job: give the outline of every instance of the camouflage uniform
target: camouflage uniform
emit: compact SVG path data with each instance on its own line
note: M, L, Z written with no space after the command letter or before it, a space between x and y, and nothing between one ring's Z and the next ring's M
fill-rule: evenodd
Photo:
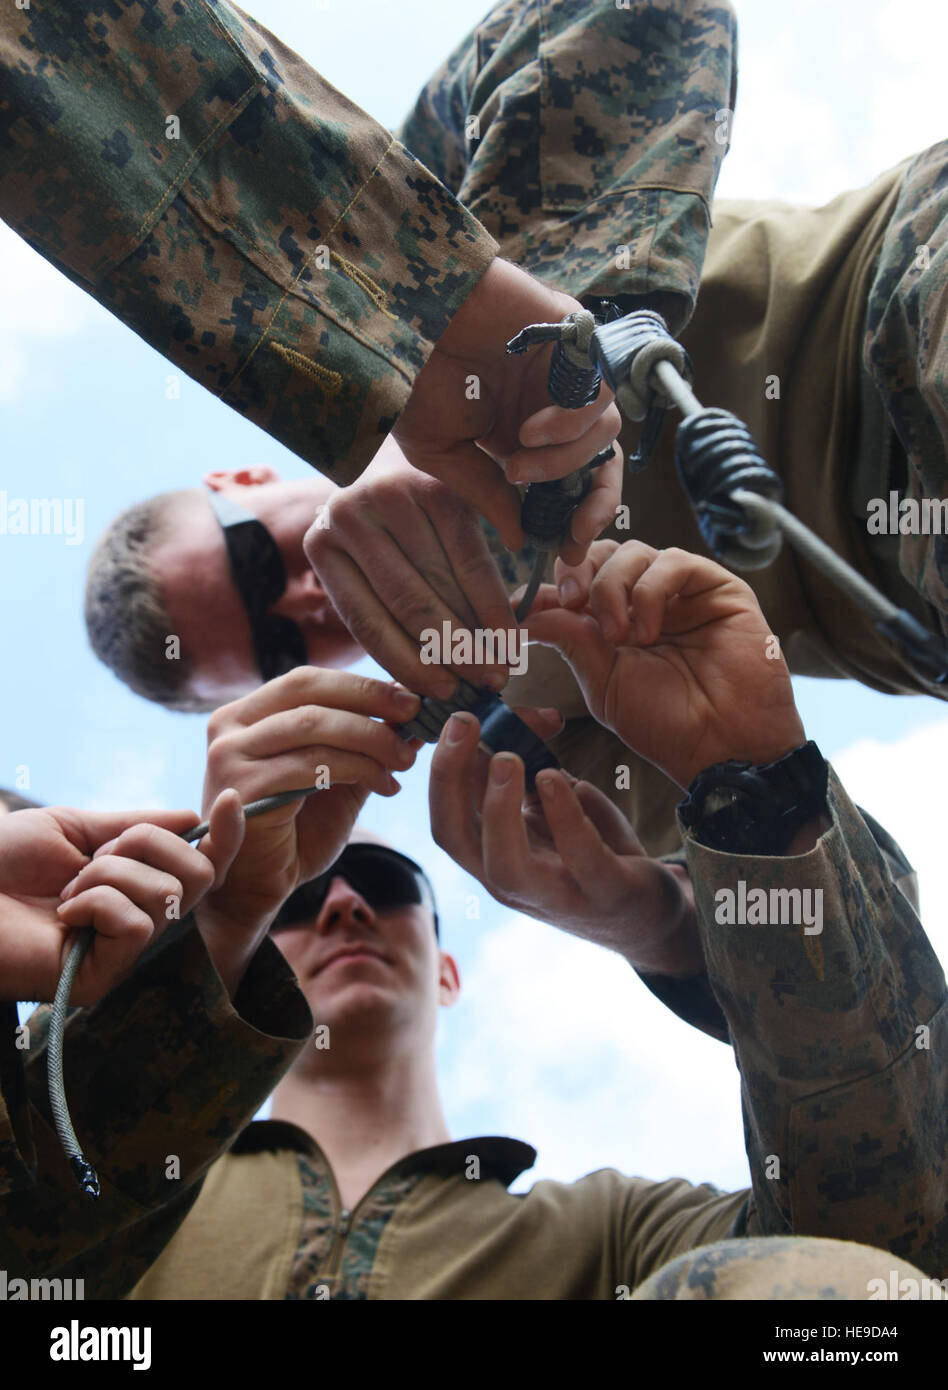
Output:
M237 1297L300 1298L499 1297L613 1298L620 1285L632 1290L687 1251L734 1237L804 1235L874 1244L872 1277L885 1278L905 1260L935 1279L948 1276L946 982L907 897L912 872L880 831L881 849L831 772L829 792L832 827L808 855L793 858L743 857L711 851L688 837L683 854L694 881L708 976L686 984L652 977L646 982L684 1016L732 1044L741 1073L752 1190L730 1194L676 1179L655 1183L605 1170L570 1184L540 1181L526 1197L506 1193L507 1184L534 1161L534 1150L513 1138L474 1138L426 1149L391 1165L350 1213L342 1213L333 1174L319 1146L296 1126L262 1121L239 1132L311 1034L312 1016L272 941L263 942L232 1009L197 934L182 923L152 951L136 973L93 1009L77 1011L66 1026L66 1076L79 1138L102 1178L103 1197L93 1206L77 1192L50 1125L44 1059L45 1009L33 1017L25 1085L11 1027L0 1040L0 1158L6 1175L20 1162L36 1168L36 1186L6 1185L0 1227L0 1264L11 1277L84 1277L87 1297ZM716 891L742 880L759 887L820 889L824 900L822 933L807 936L799 925L725 926L716 920ZM812 1287L810 1260L820 1259L819 1286L865 1297L865 1266L828 1247L823 1253L780 1245L745 1251L756 1284L773 1271L772 1296ZM734 1251L702 1254L695 1279L714 1296L706 1261L729 1270L719 1296L735 1296ZM482 1165L471 1181L471 1155Z
M225 0L154 0L146 6L89 7L70 0L47 0L23 10L5 6L0 26L4 121L0 157L0 215L35 248L184 371L341 485L358 476L393 425L433 345L497 252L494 238L432 172L265 29ZM600 289L616 284L598 252L602 226L619 210L641 282L690 304L697 289L711 193L722 148L714 142L713 111L730 100L733 19L728 7L701 0L662 0L619 11L611 0L548 0L525 6L516 52L507 44L493 59L522 69L532 90L518 97L523 124L542 117L550 136L537 168L511 168L525 217L543 204L549 214L519 249L543 275L564 253ZM618 115L626 118L617 165L610 150ZM505 6L489 18L493 35L520 6ZM572 148L583 149L584 178L576 179ZM644 15L650 26L648 55L640 42Z

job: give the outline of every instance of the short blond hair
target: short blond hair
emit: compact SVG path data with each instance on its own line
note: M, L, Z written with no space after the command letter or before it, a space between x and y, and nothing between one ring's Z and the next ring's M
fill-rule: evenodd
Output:
M184 503L203 496L199 489L183 489L160 494L125 510L109 525L93 552L87 574L84 611L88 637L95 655L136 693L169 709L185 712L206 712L216 707L214 703L194 697L189 687L194 665L182 649L173 661L166 657L172 626L149 555L155 545L170 536L172 513Z

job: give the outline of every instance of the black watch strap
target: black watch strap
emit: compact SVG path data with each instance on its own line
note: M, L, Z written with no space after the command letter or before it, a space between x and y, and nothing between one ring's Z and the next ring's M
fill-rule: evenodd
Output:
M758 855L782 855L798 830L818 815L827 812L828 767L816 744L811 741L775 762L761 766L735 761L716 764L699 774L690 787L686 800L678 807L681 821L700 843L723 852Z

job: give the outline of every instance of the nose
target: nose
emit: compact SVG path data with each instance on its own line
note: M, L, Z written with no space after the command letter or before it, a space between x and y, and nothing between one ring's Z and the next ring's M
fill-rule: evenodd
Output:
M272 607L271 612L293 619L298 622L316 610L323 593L311 568L306 564L304 568L288 573L286 587L283 593Z
M362 896L341 875L332 879L325 899L316 920L316 929L320 932L326 932L338 927L353 923L364 925L373 925L376 921L375 913Z

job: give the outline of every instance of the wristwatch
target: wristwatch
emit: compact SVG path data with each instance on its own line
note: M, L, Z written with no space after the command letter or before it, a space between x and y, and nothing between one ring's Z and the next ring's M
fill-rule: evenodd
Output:
M782 855L798 830L821 813L828 813L827 794L828 768L815 742L809 741L777 761L761 766L739 761L719 762L700 773L691 784L686 800L677 808L682 822L702 845L724 852L755 855Z

